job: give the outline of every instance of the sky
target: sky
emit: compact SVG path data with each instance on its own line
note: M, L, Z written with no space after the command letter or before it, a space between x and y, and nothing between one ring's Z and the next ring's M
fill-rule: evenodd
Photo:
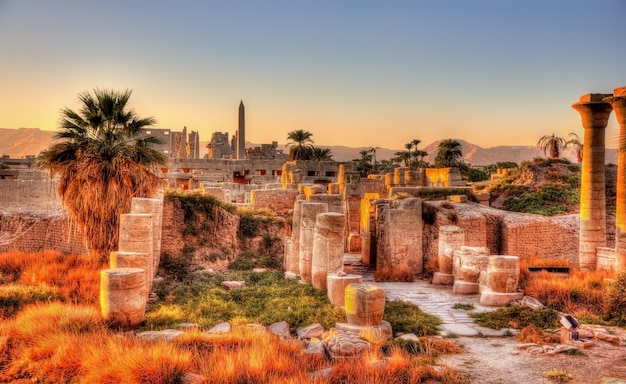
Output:
M227 1L91 0L0 0L0 128L36 127L46 130L57 130L60 108L79 109L77 94L94 89L132 89L131 105L140 116L155 116L159 128L196 130L205 142L214 131L235 133L240 99L246 106L246 140L255 143L286 142L287 133L300 128L311 132L316 145L376 146L397 149L415 138L424 144L447 138L463 139L486 148L498 145L534 145L541 136L554 133L565 138L571 131L583 138L580 117L570 106L586 93L612 93L614 88L626 85L626 29L623 22L626 11L625 0L471 0L377 0L231 0ZM607 132L607 147L616 147L618 124L612 114Z

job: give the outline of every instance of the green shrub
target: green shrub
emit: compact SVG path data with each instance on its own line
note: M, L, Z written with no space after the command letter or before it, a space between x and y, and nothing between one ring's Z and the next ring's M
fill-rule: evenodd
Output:
M0 318L4 318L13 316L19 312L25 306L33 303L54 301L58 300L62 301L62 296L56 288L43 284L34 286L23 284L10 284L6 285L0 285Z
M173 255L167 252L162 253L160 261L159 272L162 276L166 276L170 277L176 281L183 281L189 278L191 273L191 266L195 249L194 247L189 246L185 246L180 254L176 255Z
M609 284L606 298L607 310L607 319L616 324L622 326L626 326L626 271L621 271L613 282Z
M422 204L422 219L425 224L432 225L436 222L437 212L438 211L437 207L431 204L425 202L423 203Z
M413 333L419 336L432 335L438 334L439 328L442 322L439 317L425 313L419 309L419 307L413 304L398 300L386 302L383 319L391 323L394 334L397 333Z
M536 310L522 306L511 306L498 309L490 312L470 313L470 316L475 319L476 323L482 326L494 329L509 328L521 329L529 325L533 325L542 329L547 329L559 327L559 317L556 311L550 309Z

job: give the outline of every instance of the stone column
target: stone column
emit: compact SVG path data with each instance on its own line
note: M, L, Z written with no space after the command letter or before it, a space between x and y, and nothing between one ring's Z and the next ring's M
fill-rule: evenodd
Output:
M134 252L112 251L110 254L110 269L125 268L139 268L145 271L145 281L148 282L152 280L152 277L148 275L151 268L150 264L152 261L147 253L139 252ZM144 287L146 297L149 297L150 290L146 283Z
M160 261L162 229L162 199L142 198L133 198L131 202L131 213L145 213L153 215L153 249L152 260L153 264L152 269L153 277L156 276Z
M148 291L151 290L152 283L154 259L153 254L153 214L148 214L131 213L129 214L120 214L119 234L118 251L127 252L135 252L148 253L150 262L148 264L149 270L147 271L148 281L146 282Z
M620 151L618 148L618 156L616 206L616 230L615 234L616 254L616 263L615 268L616 272L626 270L626 151ZM620 126L619 137L619 146L626 144L626 87L621 87L614 90L614 97L608 97L602 100L611 104L614 110L618 122Z
M610 104L602 101L604 97L613 96L609 94L589 94L581 96L579 102L571 106L579 112L584 130L583 159L581 173L580 213L579 262L581 269L588 270L596 270L596 248L606 246L606 207L605 184L605 131L612 108Z
M291 250L289 253L285 264L286 272L290 272L294 273L299 274L299 264L300 242L301 214L301 204L306 201L302 200L297 200L294 204L293 216L292 223L291 246Z
M146 304L147 298L145 294L145 270L138 268L119 268L117 269L108 269L100 271L100 303L102 315L105 321L114 326L131 327L138 325L144 320Z
M311 274L312 286L317 289L326 289L327 285L327 275L330 273L343 272L343 259L344 241L345 215L338 213L331 212L317 214L316 224L314 232Z
M451 285L454 283L453 266L453 252L463 246L465 242L464 230L457 226L448 225L439 227L438 256L439 271L434 273L432 283L438 285Z
M328 205L323 203L301 202L301 212L299 246L299 271L301 278L301 280L307 283L311 283L311 275L314 235L315 225L318 214L328 212Z

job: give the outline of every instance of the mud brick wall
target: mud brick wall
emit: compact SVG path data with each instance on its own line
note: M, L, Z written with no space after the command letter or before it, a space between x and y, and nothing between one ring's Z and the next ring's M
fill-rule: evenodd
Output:
M56 181L47 179L0 179L0 210L4 212L33 211L39 211L57 209L63 208L61 202L56 193Z
M298 192L293 190L270 190L260 189L251 191L251 206L255 209L261 209L266 208L281 214L287 213L291 209L292 209Z
M501 236L502 240L500 254L518 256L522 258L534 256L539 256L545 258L555 258L566 259L573 263L578 263L578 246L579 228L578 217L573 215L568 216L548 217L508 213L503 218L501 228Z
M83 254L87 251L82 242L80 233L63 211L56 212L7 214L0 215L0 252L4 252L16 250L27 252L37 252L45 250L56 250L65 253Z

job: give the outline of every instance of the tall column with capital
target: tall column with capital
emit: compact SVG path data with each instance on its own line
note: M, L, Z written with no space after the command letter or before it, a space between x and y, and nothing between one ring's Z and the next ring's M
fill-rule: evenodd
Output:
M620 147L618 153L616 208L616 231L615 235L616 243L616 272L626 270L626 151L623 151L621 147L626 143L626 87L621 87L614 90L614 97L608 97L603 100L611 104L614 110L618 122L620 126L619 137L619 143Z
M605 184L605 130L612 107L609 103L601 101L612 94L587 94L580 97L579 102L572 105L575 110L579 112L584 130L583 159L581 173L580 213L579 258L580 268L584 270L596 270L596 258L597 247L602 247L606 245L606 207Z

